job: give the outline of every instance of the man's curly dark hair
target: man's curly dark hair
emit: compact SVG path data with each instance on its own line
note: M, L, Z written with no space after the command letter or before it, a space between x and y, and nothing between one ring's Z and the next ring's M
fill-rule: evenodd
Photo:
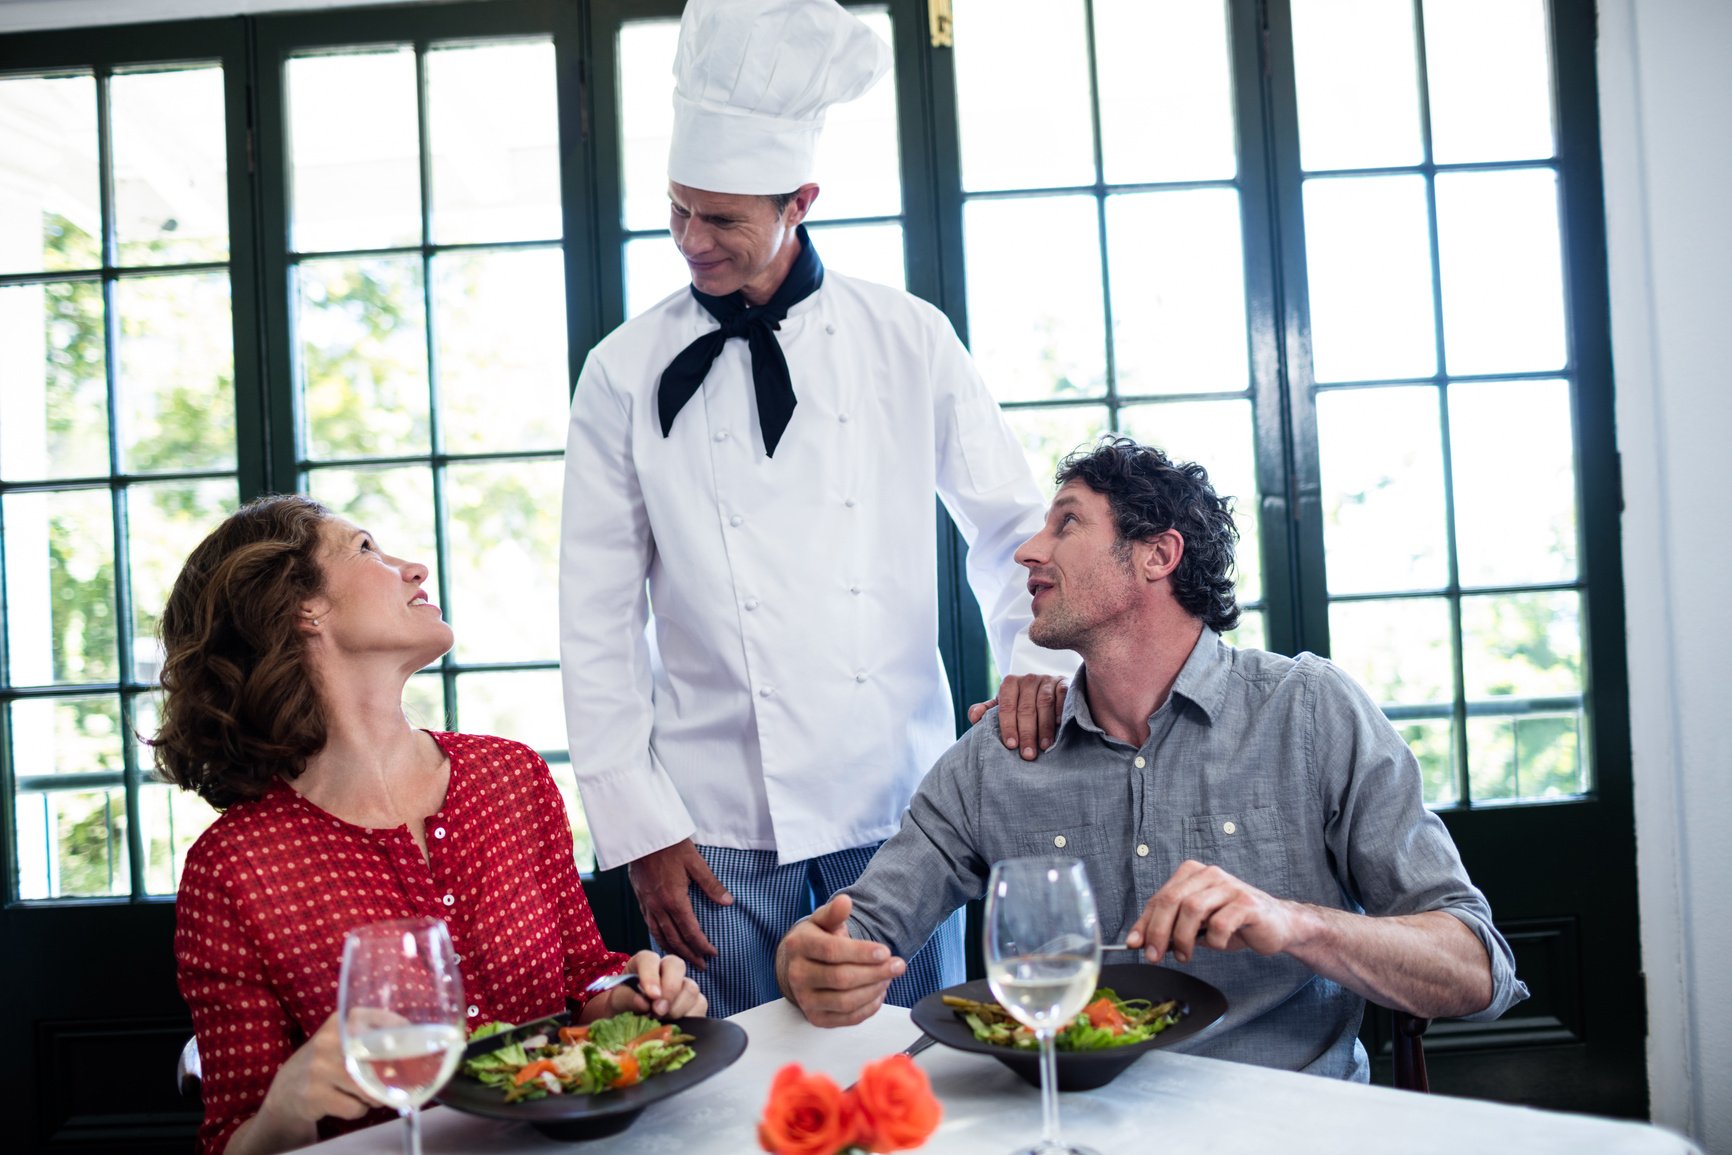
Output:
M1184 542L1182 560L1172 576L1175 597L1183 608L1220 633L1233 629L1241 618L1236 598L1235 554L1239 536L1232 514L1232 499L1217 495L1203 466L1192 462L1175 464L1162 450L1120 437L1068 455L1059 465L1055 479L1060 487L1075 479L1106 497L1113 512L1120 545L1147 540L1169 529L1177 530Z

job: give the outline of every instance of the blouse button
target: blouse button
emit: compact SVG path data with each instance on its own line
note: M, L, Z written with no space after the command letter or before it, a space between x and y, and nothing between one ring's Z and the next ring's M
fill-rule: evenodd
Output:
M730 517L729 522L731 526L737 527L743 524L743 516L736 514Z
M1223 824L1222 829L1224 833L1231 835L1236 833L1237 827L1235 823L1229 820Z
M442 827L438 827L433 831L435 839L443 839L446 835L446 830Z
M1054 838L1054 846L1063 849L1067 844L1066 836L1059 835Z
M454 906L455 902L455 897L451 894L447 894L443 896L442 903L448 907Z
M467 1007L466 1013L468 1017L473 1018L479 1016L479 1009L477 1005L472 1004Z

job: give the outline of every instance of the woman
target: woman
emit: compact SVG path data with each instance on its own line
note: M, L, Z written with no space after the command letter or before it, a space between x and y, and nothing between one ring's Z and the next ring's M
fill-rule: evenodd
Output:
M238 1155L289 1150L336 1132L393 1117L360 1089L343 1067L334 1015L343 934L357 924L415 915L444 918L458 953L470 1023L528 1020L578 1004L584 1021L628 1010L670 1017L704 1013L708 1006L677 958L611 953L601 943L575 868L568 820L546 764L527 747L503 739L416 731L405 721L400 698L408 677L451 648L453 633L422 587L426 568L382 553L371 535L304 497L280 496L256 500L230 517L193 552L177 580L162 620L165 701L155 757L164 775L224 812L189 852L176 906L179 986L193 1013L203 1067L205 1108L200 1151ZM585 984L628 966L640 976L642 995L623 986L584 1000Z

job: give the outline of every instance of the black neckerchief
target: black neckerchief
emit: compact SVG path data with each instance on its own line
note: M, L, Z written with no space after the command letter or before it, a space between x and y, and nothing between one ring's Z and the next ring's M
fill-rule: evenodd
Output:
M664 438L668 436L677 414L701 386L728 339L742 336L749 342L757 407L767 455L772 456L797 404L783 352L774 334L789 309L817 290L822 284L824 268L802 223L796 233L801 249L791 269L771 299L761 306L749 306L742 291L723 296L705 294L692 285L691 294L720 324L719 328L696 339L674 358L662 374L658 386L658 406Z

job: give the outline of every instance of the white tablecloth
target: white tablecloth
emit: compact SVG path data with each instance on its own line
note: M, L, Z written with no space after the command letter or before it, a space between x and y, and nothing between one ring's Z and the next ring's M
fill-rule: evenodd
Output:
M1585 1155L1701 1155L1687 1140L1654 1126L1380 1088L1158 1051L1147 1054L1106 1088L1060 1095L1062 1133L1107 1155L1123 1152L1182 1152L1186 1155L1387 1155L1394 1152L1447 1155ZM687 1152L749 1153L759 1151L755 1126L775 1071L790 1060L827 1073L845 1087L866 1062L901 1049L918 1036L904 1009L887 1007L861 1026L825 1032L811 1026L787 1003L777 1002L735 1016L751 1041L736 1065L677 1097L649 1107L625 1133L577 1145L550 1140L526 1126L481 1119L436 1106L424 1114L424 1154L569 1152L573 1155L683 1155ZM918 1057L945 1110L942 1124L923 1150L936 1155L1005 1155L1040 1135L1040 1093L993 1060L937 1046ZM397 1155L403 1150L400 1123L360 1131L317 1146L318 1155Z

